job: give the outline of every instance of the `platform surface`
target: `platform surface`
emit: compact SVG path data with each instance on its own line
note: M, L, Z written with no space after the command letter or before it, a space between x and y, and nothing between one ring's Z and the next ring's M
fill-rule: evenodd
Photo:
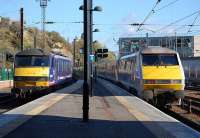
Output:
M7 80L5 81L0 81L0 96L4 96L6 94L10 94L11 93L11 89L13 85L13 81L11 80Z
M170 137L191 138L199 138L200 134L192 129L152 107L139 99L127 93L118 87L111 84L106 81L100 80L96 83L93 95L90 99L90 119L88 123L82 123L82 90L81 88L82 82L80 81L73 86L56 92L39 99L0 116L0 136L8 138L14 138L18 137L23 138L48 138L60 138L64 137L77 138L106 138L127 138L131 137L140 138L147 138L162 137L166 138Z

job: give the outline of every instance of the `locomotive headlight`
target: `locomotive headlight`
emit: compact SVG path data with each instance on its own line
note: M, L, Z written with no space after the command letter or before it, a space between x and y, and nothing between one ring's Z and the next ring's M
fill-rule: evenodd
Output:
M155 84L155 80L143 80L144 84Z
M182 80L171 80L171 84L178 84L182 83Z
M178 84L182 83L182 80L143 80L144 84Z

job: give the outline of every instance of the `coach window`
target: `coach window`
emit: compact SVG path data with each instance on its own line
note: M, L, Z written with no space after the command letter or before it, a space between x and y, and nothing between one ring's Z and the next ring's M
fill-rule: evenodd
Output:
M67 73L67 60L66 62L66 66L65 64L66 70Z
M61 72L63 72L63 60L61 60L61 64L62 70Z
M125 61L124 68L125 71L127 67L127 61Z
M64 72L64 61L62 59L62 72Z
M67 71L69 69L68 65L69 67L69 63L70 62L66 61L67 65L66 66Z
M62 69L62 65L61 67L62 63L61 65L62 61L60 58L59 63L59 68L61 73Z
M64 60L62 60L62 70L64 73Z
M64 61L64 70L66 73L66 61Z
M58 58L57 62L58 74L60 71L60 60Z
M68 60L68 70L70 70L70 62Z

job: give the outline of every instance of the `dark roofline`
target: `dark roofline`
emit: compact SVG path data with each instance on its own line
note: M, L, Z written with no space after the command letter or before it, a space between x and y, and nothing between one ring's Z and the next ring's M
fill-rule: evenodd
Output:
M157 54L161 53L166 54L170 54L171 53L176 54L177 52L168 48L156 46L154 47L148 47L141 50L141 53L144 54Z
M181 60L200 60L200 57L182 57Z
M29 50L25 50L17 53L16 56L29 56L27 55L34 56L43 56L51 54L47 52L46 52L41 49L27 49Z
M135 36L137 37L120 37L119 40L128 39L147 39L147 37L143 36L144 37L140 36ZM163 38L174 37L176 36L158 36L160 37L156 36L151 36L153 37L148 37L148 39L155 38ZM195 37L199 36L200 37L199 35L190 35L186 36L188 35L182 36L177 35L176 37L178 38L181 37Z

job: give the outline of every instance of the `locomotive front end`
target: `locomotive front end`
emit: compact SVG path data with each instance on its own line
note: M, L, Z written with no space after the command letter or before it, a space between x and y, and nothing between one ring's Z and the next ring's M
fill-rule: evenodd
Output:
M34 90L43 89L49 87L49 56L47 55L33 53L27 53L21 52L15 56L15 62L14 81L14 86L12 90L13 93L18 95L22 95L27 94L33 91Z
M147 53L143 53L142 56L142 66L143 86L143 96L147 99L151 99L158 96L164 95L170 97L183 98L184 94L185 80L183 69L178 54L174 52L170 53L171 52L168 52L164 53L150 53L152 54Z

